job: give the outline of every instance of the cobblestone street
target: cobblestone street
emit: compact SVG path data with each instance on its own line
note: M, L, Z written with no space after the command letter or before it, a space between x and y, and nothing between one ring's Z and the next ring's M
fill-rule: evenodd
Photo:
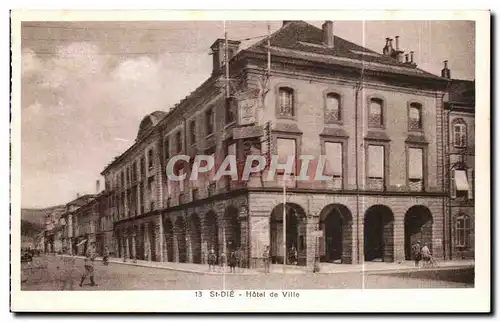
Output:
M26 290L168 290L204 290L211 289L215 290L270 289L339 289L358 288L453 288L474 287L474 268L460 268L432 271L388 272L372 272L363 274L359 272L353 272L326 274L314 274L310 273L296 274L284 274L276 271L270 274L265 274L258 272L243 274L230 274L208 275L175 271L166 269L135 266L115 263L105 266L98 260L95 264L95 280L98 285L92 288L88 279L80 289L78 284L84 271L83 260L78 258L45 256L35 258L30 273L28 268L23 270L21 289Z

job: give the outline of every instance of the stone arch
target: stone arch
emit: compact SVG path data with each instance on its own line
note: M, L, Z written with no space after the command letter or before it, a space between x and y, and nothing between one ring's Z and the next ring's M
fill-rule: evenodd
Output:
M283 221L284 205L281 203L274 207L270 216L270 240L271 260L275 263L285 263L290 264L290 252L294 247L297 251L297 264L302 265L306 265L307 251L307 236L306 215L304 210L300 205L293 203L286 203L285 211L286 213L286 225L285 230L286 242L286 255L283 249L284 244L283 239ZM283 260L286 258L286 262Z
M194 212L189 218L189 229L192 257L193 263L202 263L202 258L201 235L201 222L199 216Z
M320 240L320 260L326 262L333 262L345 264L351 264L353 260L353 249L352 245L353 227L353 219L352 214L346 206L341 204L330 204L323 208L320 213L320 230L323 231L323 236Z
M420 205L409 207L405 215L404 222L404 233L405 237L404 241L405 257L406 260L412 260L412 245L419 241L422 246L426 243L432 252L432 235L433 217L431 211L427 207Z
M227 250L225 252L229 254L230 251L240 248L241 244L241 224L239 218L239 211L235 206L230 206L226 208L224 215L224 224L225 242Z
M209 251L212 247L215 251L215 253L219 255L219 236L217 215L212 209L205 214L204 223L205 240L207 249Z
M364 255L365 261L379 261L390 262L394 261L394 216L392 210L388 207L384 205L373 205L365 212L364 225Z

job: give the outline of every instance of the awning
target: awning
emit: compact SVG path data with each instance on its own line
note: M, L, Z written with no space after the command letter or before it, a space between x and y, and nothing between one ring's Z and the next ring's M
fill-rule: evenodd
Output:
M86 239L85 239L81 241L76 245L79 246L86 242L88 240Z
M455 180L456 190L459 191L467 191L470 189L469 188L466 171L464 170L455 170Z

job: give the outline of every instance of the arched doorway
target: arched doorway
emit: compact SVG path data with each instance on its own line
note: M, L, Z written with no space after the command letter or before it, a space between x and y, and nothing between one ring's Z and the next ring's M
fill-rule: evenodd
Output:
M191 244L191 248L193 256L193 263L202 263L201 239L201 228L199 216L194 213L190 217L189 222L190 240Z
M432 229L433 221L432 214L428 208L424 206L419 205L411 207L407 212L406 211L404 224L405 234L405 260L412 260L412 245L419 241L423 247L426 242L430 250L432 251Z
M173 225L171 220L167 217L164 221L164 236L166 245L167 255L167 261L170 262L174 262L175 259L174 254L174 240Z
M376 205L369 208L365 213L364 226L364 253L365 261L379 261L390 262L394 261L394 243L393 239L394 229L394 217L392 211L386 206L380 205Z
M333 204L325 207L320 214L320 230L323 231L323 236L320 240L319 250L320 260L324 262L330 262L346 264L351 264L353 259L352 250L352 214L346 206L339 204Z
M183 217L179 216L176 221L175 224L175 233L177 240L177 245L179 257L179 262L183 263L187 262L186 235L185 230L186 226L185 225L185 221Z
M290 252L294 247L297 251L299 265L306 265L307 246L306 243L306 217L304 209L296 204L290 203L286 203L286 225L285 229L286 235L286 263L289 264L289 259ZM273 209L270 218L270 241L271 259L273 263L285 263L284 259L283 240L283 204L280 204Z
M218 229L217 216L215 212L211 211L209 211L205 216L205 230L206 234L205 235L207 245L207 251L210 251L211 248L213 248L218 258L219 254L219 238Z
M138 228L138 230L136 238L136 255L137 259L141 260L145 260L145 255L144 257L145 251L145 245L144 240L145 232L145 228L144 224L141 224Z
M239 213L237 208L231 206L226 209L224 217L225 233L226 252L229 254L230 251L237 249L241 246L241 227L239 217Z

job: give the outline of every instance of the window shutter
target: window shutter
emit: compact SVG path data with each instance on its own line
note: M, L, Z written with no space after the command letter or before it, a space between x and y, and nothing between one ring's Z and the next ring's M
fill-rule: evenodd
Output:
M326 167L325 171L327 175L342 176L342 144L338 143L326 142L325 145L326 155L327 161L325 167Z
M409 179L423 179L423 150L419 148L410 148L409 151Z
M468 168L470 169L467 169L468 186L468 199L472 199L474 198L473 194L474 190L474 181L473 174L474 176L474 171L472 168Z
M455 199L456 197L456 193L455 176L455 171L453 168L450 172L450 195L452 199Z
M374 145L370 145L368 149L368 159L369 163L368 172L368 176L372 178L384 178L384 163L385 159L384 152L384 146Z

